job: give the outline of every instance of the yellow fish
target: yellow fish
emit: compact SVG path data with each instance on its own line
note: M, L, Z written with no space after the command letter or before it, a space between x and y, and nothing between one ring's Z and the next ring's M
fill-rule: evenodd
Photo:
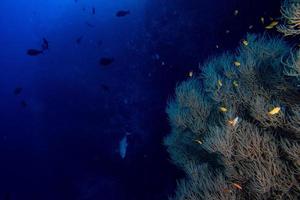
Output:
M199 144L203 144L203 142L199 140L195 140L195 142L197 142Z
M218 84L221 88L222 86L223 85L221 80L218 80Z
M228 121L229 125L235 126L237 123L239 119L239 117L237 117L232 120L230 120Z
M235 87L238 87L238 82L235 80L234 79L233 84Z
M221 107L218 109L222 112L227 112L228 111L226 107Z
M239 67L241 64L240 62L236 61L234 63L235 66Z
M275 27L277 25L278 25L279 22L277 21L272 21L269 25L264 28L268 29L271 29Z
M192 77L193 75L193 71L190 71L188 75L190 76L188 77Z
M242 42L244 46L248 46L248 44L249 44L247 40L242 40Z
M277 107L273 108L271 111L267 112L271 115L274 115L279 113L281 109L280 107Z

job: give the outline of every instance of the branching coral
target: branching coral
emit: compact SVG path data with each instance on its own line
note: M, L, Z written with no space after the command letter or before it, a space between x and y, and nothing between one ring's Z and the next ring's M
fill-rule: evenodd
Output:
M187 178L179 182L177 191L172 200L230 199L295 199L300 198L300 106L299 74L298 72L300 60L299 51L291 51L289 46L280 38L270 38L265 36L247 35L248 45L241 45L234 54L227 53L211 59L203 65L202 73L196 78L190 79L177 86L175 99L171 100L168 105L167 111L173 132L167 136L165 143L174 163L181 167L187 174ZM236 61L240 65L234 65Z
M194 163L190 163L186 169L187 175L187 179L181 180L178 184L178 189L176 192L176 196L169 199L176 200L197 200L199 199L216 200L222 199L227 200L233 200L237 199L237 195L235 191L230 189L231 187L220 173L213 174L211 170L209 170L209 166L206 164L201 165L197 165Z
M298 0L284 0L284 1L281 7L281 12L283 20L283 24L278 26L277 27L278 31L282 32L285 36L295 36L300 34L300 1Z
M189 81L182 84L176 88L176 94L177 98L176 101L170 102L168 105L167 112L169 116L170 120L173 124L175 126L184 130L188 128L194 132L198 133L205 130L205 125L206 119L210 112L210 106L208 101L203 94L203 90L201 89L199 81L195 79Z

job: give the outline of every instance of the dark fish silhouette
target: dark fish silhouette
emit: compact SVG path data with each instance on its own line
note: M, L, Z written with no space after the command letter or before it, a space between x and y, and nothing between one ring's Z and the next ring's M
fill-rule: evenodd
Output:
M89 27L93 28L96 27L92 24L88 22L86 22L86 25Z
M109 86L105 84L101 84L101 89L107 92L111 90L110 89Z
M21 106L24 108L26 108L28 105L26 101L24 100L21 101Z
M15 87L14 94L17 95L18 95L22 92L23 88L19 87L17 87L16 89Z
M27 51L27 55L32 56L36 56L43 53L43 50L32 49L28 49Z
M77 38L76 41L77 44L80 44L83 38L83 36L81 36Z
M96 11L95 7L93 7L92 10L92 14L95 15Z
M114 61L114 59L112 58L106 57L104 57L100 59L99 64L103 66L107 66L113 63Z
M42 49L44 50L48 50L49 48L49 44L47 40L48 39L43 38Z
M11 193L10 192L6 192L4 195L4 200L11 200L12 198L11 197Z
M129 10L125 11L126 10L121 10L117 12L116 15L118 17L123 17L130 14L130 11Z

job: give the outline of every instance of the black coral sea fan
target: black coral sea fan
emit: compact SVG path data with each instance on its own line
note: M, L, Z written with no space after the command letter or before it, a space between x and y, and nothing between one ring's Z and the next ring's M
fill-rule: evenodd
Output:
M282 23L278 26L277 25L277 30L282 33L285 35L283 36L295 36L300 34L300 0L283 0L283 2L281 6L282 19Z
M167 112L172 130L170 134L165 138L165 144L173 162L186 172L186 178L178 182L178 186L175 195L169 199L178 200L225 199L295 199L300 198L300 75L299 66L300 62L299 51L293 51L281 38L271 38L266 35L247 35L246 43L242 43L235 53L226 53L210 60L203 65L202 72L198 77L189 79L178 85L177 84L175 97L168 103Z

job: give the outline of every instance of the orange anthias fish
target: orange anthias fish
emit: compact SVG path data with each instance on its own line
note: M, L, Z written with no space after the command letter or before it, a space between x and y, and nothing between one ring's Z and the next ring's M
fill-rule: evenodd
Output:
M233 183L233 186L238 189L241 190L242 190L242 187L238 184L237 183Z
M226 193L231 193L233 191L229 189L224 188L226 189L222 190Z
M228 120L228 124L234 126L238 123L239 117L237 117L232 120Z

